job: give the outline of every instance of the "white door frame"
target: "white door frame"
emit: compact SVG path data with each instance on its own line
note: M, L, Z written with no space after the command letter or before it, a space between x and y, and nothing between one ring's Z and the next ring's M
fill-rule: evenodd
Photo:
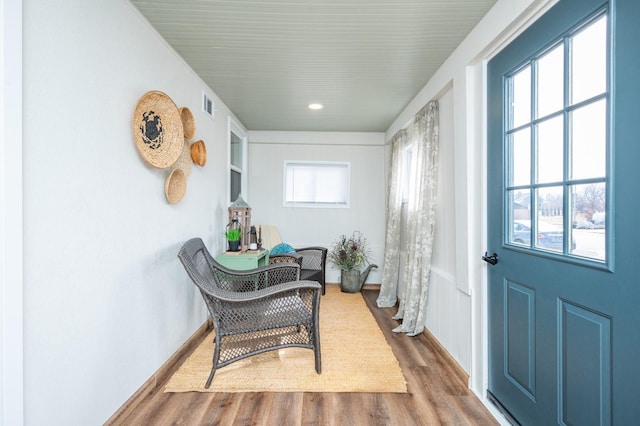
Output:
M22 142L22 0L0 0L0 20L2 27L0 34L0 132L0 310L0 405L0 426L9 425L22 425L24 420L23 291L23 237Z

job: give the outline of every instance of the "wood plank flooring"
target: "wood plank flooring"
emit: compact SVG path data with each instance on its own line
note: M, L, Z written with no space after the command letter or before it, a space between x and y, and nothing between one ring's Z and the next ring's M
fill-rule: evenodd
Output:
M110 423L116 425L273 425L281 426L300 425L377 425L497 425L498 423L463 382L450 363L426 335L411 337L390 331L398 324L392 318L396 308L380 309L375 306L378 290L363 290L363 295L399 362L407 381L408 394L369 393L163 393L163 384L144 398L131 414Z

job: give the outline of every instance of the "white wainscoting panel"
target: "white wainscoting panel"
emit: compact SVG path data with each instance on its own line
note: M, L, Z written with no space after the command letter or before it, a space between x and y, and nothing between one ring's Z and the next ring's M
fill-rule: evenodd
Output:
M427 321L426 326L431 332L468 374L470 370L471 338L470 296L458 290L454 276L437 268L431 268L430 283L427 310Z

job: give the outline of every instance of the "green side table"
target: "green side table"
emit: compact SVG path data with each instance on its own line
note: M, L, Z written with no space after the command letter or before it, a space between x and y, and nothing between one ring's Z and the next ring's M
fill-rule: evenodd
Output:
M231 254L223 253L217 256L216 257L216 261L226 267L237 270L245 270L252 269L268 265L269 257L269 250L265 249L257 253L253 253Z

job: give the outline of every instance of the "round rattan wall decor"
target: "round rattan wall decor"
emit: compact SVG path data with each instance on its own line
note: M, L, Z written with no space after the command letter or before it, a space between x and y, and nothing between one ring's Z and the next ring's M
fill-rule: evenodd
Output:
M206 164L206 146L202 140L198 140L192 144L190 149L191 153L191 158L196 165L203 166Z
M179 110L169 96L159 91L150 91L143 95L138 102L134 112L132 124L135 144L143 159L153 166L162 169L170 167L178 158L181 154L184 142L184 133L182 121Z
M165 194L167 201L171 204L176 204L180 202L184 196L186 192L187 178L184 173L181 169L176 168L171 171L167 178L165 182Z
M195 120L192 113L188 107L182 107L178 109L180 114L183 126L184 134L184 139L190 140L195 134Z

